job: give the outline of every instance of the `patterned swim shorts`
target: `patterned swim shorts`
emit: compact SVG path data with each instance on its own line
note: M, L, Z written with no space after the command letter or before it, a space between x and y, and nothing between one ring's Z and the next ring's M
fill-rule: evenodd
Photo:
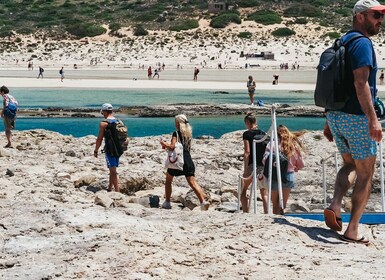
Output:
M334 140L340 153L343 154L350 153L353 159L362 160L377 155L377 143L370 138L368 127L368 118L364 115L358 115L350 114L338 111L327 112L326 118L334 138Z

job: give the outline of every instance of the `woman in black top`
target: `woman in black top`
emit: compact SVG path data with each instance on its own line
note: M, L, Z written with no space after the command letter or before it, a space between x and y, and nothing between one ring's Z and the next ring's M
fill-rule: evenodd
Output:
M173 133L171 141L169 144L162 140L161 139L161 144L163 149L174 150L178 137L183 145L183 155L184 161L183 170L167 169L166 177L165 190L165 200L163 204L162 203L162 208L167 209L171 209L170 198L171 200L172 187L172 183L174 176L180 176L184 175L187 181L190 186L194 191L198 198L201 204L201 210L208 210L209 204L205 199L205 195L201 187L197 183L195 179L195 166L193 162L191 157L190 152L192 137L192 129L186 116L182 114L175 116L175 125L176 131Z
M241 200L242 208L243 212L247 213L249 209L248 210L247 194L247 190L253 178L253 153L254 153L252 144L255 136L258 135L266 135L262 130L258 129L256 117L254 113L249 112L244 119L244 122L247 129L243 134L244 152L244 171L243 176L245 179L243 184L243 188L241 194ZM264 181L263 174L263 165L257 165L257 178L260 188L260 192L263 203L264 213L267 213L267 189L260 183ZM257 149L259 153L263 156L264 152Z

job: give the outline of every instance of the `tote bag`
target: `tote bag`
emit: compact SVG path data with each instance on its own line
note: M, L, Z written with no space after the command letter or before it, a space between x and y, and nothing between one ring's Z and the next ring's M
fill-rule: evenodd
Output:
M165 168L167 169L169 168L183 171L184 160L183 155L183 146L181 142L180 141L178 132L176 130L177 140L177 141L173 150L168 150L167 153L167 157L165 163Z

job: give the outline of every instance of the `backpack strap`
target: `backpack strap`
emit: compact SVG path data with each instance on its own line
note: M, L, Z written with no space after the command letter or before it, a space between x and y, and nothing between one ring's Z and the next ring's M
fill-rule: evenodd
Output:
M346 46L355 40L359 38L366 37L367 39L367 37L360 33L355 31L351 31L347 33L353 32L356 32L356 34L351 37L345 42L342 40L341 41L344 46Z

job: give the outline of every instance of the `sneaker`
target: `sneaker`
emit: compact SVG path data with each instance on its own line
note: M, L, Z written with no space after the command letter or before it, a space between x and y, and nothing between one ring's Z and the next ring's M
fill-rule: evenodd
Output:
M205 201L201 203L200 206L202 211L207 211L209 209L210 203L206 201Z
M164 209L171 209L172 207L170 202L166 201L164 201L161 207Z

